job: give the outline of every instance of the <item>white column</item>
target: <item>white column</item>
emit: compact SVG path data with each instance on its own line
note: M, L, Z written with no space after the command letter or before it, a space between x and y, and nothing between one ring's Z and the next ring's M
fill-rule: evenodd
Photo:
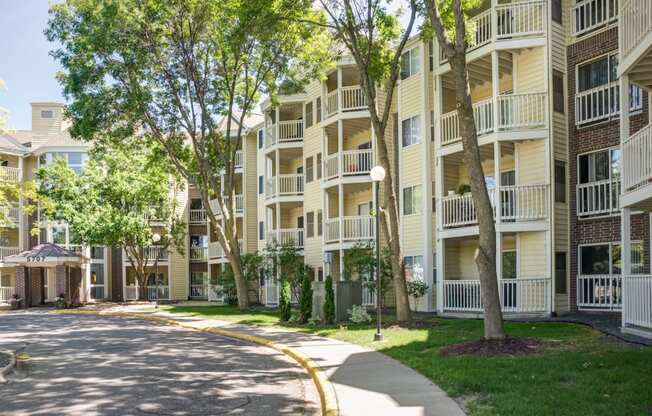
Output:
M27 248L25 245L25 229L24 224L23 203L23 199L21 195L18 201L18 242L19 252ZM22 157L19 157L18 162L18 182L21 183L23 176L23 163L24 161Z
M502 275L502 236L500 224L501 224L501 216L502 212L500 188L501 172L501 144L497 140L494 144L494 167L495 185L494 196L495 212L496 234L496 271L498 279L501 279Z
M343 157L343 134L344 136L343 120L339 119L337 123L338 123L338 134L337 139L338 143L337 148L338 156L338 176L341 178L343 175L344 170L343 168L344 164Z
M343 274L344 272L344 251L345 250L341 249L339 251L339 273L340 281L344 280Z
M621 270L622 280L627 279L627 276L631 274L631 226L630 222L631 218L630 208L621 208ZM625 317L626 306L630 301L626 295L627 291L623 291L622 304L622 326L624 327L626 322ZM626 283L624 281L620 284L624 287Z
M435 170L436 168L435 181L436 187L435 192L437 208L436 209L436 260L437 262L436 267L437 271L436 282L436 303L435 307L438 312L443 312L445 268L445 240L441 237L442 223L442 214L443 216L441 199L443 195L444 161L443 157L436 157L436 161Z
M342 112L342 93L341 89L343 85L342 78L342 68L338 66L337 71L337 93L338 111Z
M500 77L499 68L499 58L497 49L491 52L492 78L492 87L493 105L494 131L498 130L497 129L499 117L498 100L498 96L500 92L499 77ZM491 10L494 10L493 6ZM495 34L495 28L494 31Z
M280 138L280 106L276 106L275 111L275 126L274 130L275 138L276 143L278 143Z
M425 307L426 311L430 311L434 310L432 301L433 281L433 257L432 234L432 197L433 193L432 180L432 138L430 134L430 124L431 120L429 106L428 82L430 73L426 68L429 61L429 44L427 40L423 42L422 55L422 62L424 62L422 74L422 119L421 123L422 133L423 156L422 160L423 178L423 186L422 190L423 200L423 222L425 229L423 236L423 257L424 279L428 286L426 297Z
M343 153L343 136L344 132L343 127L343 121L338 119L338 161L339 177L342 178L344 170ZM341 244L343 234L343 225L344 205L343 198L344 200L343 185L340 183L338 186L338 201L339 223L339 240ZM341 83L341 69L338 68L338 84ZM340 261L343 262L342 258Z

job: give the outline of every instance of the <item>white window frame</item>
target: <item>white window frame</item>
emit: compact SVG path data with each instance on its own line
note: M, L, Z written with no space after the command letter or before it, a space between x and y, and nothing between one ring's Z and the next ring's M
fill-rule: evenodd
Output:
M407 79L419 73L421 69L421 65L420 46L418 45L406 51L405 50L401 56L400 79L403 80ZM403 72L403 61L407 62L407 73Z
M421 185L417 184L403 187L401 195L403 204L402 210L402 214L404 217L413 215L417 215L421 214L422 210L423 193ZM407 213L405 212L406 204L406 192L409 188L410 192L410 201L412 209L411 212ZM420 191L419 193L420 197L418 201L415 195L416 195L415 191L418 187Z
M582 247L603 246L608 246L609 258L609 272L604 274L612 276L619 276L621 273L614 274L613 271L614 264L613 257L613 246L620 246L620 242L599 242L595 243L578 244L577 249L577 272L578 276L582 276L582 253ZM638 272L634 272L634 264L631 263L632 274L644 274L645 260L645 244L643 240L633 240L630 242L631 246L637 244L641 244L642 248L642 254L641 258L640 269ZM631 253L633 253L632 249Z
M591 184L589 183L600 182L595 179L595 175L594 179L584 183L580 182L580 171L581 167L580 163L581 157L586 156L594 155L601 152L608 152L609 160L609 176L608 180L613 181L617 179L613 177L613 171L611 167L612 156L612 152L616 151L620 151L620 146L613 146L605 148L581 153L577 154L577 158L576 162L577 164L576 170L577 169L576 175L578 185ZM622 175L622 168L621 164L622 160L622 154L619 157L619 170ZM595 165L592 168L594 174L595 174ZM593 166L595 163L595 158L593 158ZM589 167L589 168L591 172L591 167Z
M419 114L406 118L401 121L401 147L404 149L417 144L420 144L422 141L421 122ZM407 144L404 139L406 132L406 123L409 127L409 134L409 138Z
M414 281L418 280L424 282L425 282L425 273L424 266L423 255L407 255L403 257L404 266L405 266L406 281ZM420 267L421 273L416 279L415 276L415 271L414 267L417 263ZM420 258L419 262L415 261Z

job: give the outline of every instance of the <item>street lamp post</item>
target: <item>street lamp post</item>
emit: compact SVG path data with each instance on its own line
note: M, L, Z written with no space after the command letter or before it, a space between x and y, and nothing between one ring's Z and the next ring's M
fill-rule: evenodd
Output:
M385 171L383 167L378 165L372 168L370 172L370 177L374 184L375 194L374 208L375 224L375 243L376 265L376 271L375 275L376 281L376 332L374 335L374 341L382 341L384 337L381 332L381 272L380 239L380 217L379 194L379 183L385 179Z
M155 307L157 310L159 305L160 289L161 279L159 278L158 267L158 260L159 254L157 250L153 250L155 253L155 270L156 292L156 302ZM160 234L156 233L155 232L152 236L152 240L155 244L156 243L160 242L161 238Z

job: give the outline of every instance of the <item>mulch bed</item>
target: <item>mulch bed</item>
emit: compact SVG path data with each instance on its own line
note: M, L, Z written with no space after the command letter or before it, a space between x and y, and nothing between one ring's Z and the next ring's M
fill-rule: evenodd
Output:
M511 337L507 337L502 340L485 340L483 339L464 343L451 345L442 348L439 353L443 356L449 356L470 355L486 357L499 356L507 356L526 355L538 353L541 349L542 345L541 341L533 338Z

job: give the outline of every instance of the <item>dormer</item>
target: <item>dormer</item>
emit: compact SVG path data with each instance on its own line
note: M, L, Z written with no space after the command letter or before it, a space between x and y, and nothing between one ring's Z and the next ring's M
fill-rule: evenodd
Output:
M37 102L31 103L32 111L32 128L33 138L32 147L35 148L39 146L50 138L58 135L64 130L63 111L63 104L51 102Z

